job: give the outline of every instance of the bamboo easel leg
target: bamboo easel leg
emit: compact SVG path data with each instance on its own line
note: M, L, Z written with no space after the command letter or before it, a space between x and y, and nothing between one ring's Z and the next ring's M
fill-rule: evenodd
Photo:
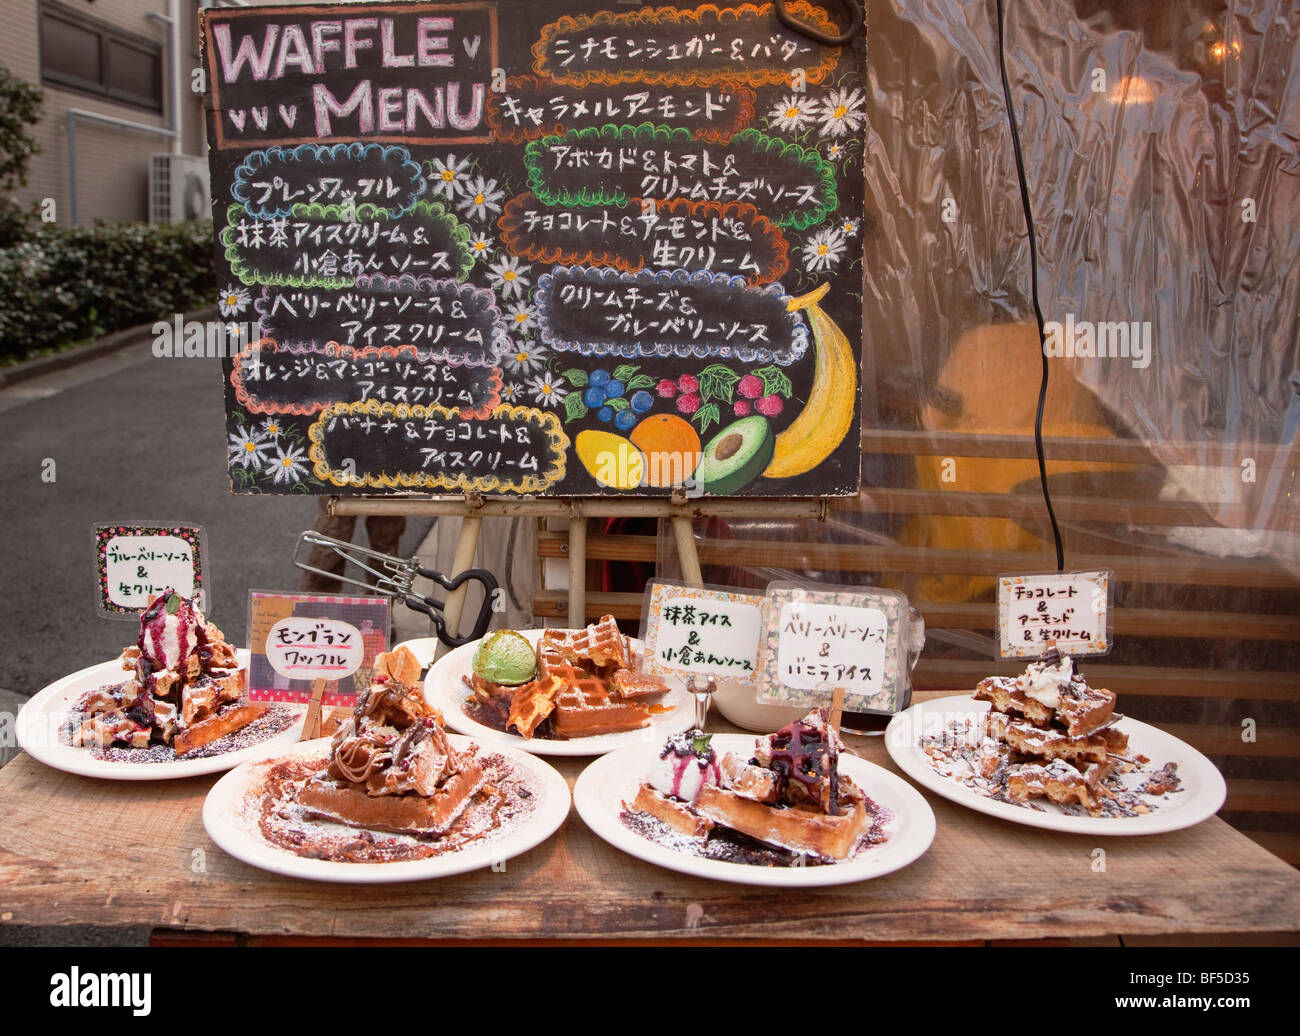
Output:
M670 519L678 552L683 578L687 585L698 587L703 585L702 572L690 516L673 515Z
M483 518L473 514L467 514L463 519L455 553L449 575L453 578L473 565ZM447 630L453 636L458 636L468 588L467 584L449 593L444 610L444 618ZM441 658L450 648L440 640L435 651L434 659Z
M569 625L573 628L582 628L586 623L586 603L587 519L580 515L575 514L570 517L568 547L569 560L568 587L568 611Z

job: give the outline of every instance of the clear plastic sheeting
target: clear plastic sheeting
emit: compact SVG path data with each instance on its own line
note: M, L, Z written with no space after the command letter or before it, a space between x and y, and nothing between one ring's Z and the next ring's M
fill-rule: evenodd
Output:
M1300 13L1292 3L1155 3L1013 0L1006 5L1006 65L1023 145L1039 253L1039 287L1053 360L1044 435L1139 441L1151 456L1126 467L1134 501L1182 501L1203 505L1206 521L1153 529L1135 507L1134 531L1218 558L1270 556L1300 574L1300 539L1292 464L1286 460L1300 421L1300 269L1293 260L1300 251ZM867 146L866 325L877 396L866 401L867 425L967 432L1025 432L1031 427L1040 367L1029 297L1030 258L999 72L996 9L992 2L905 2L870 4L871 135ZM968 488L1001 493L1035 474L1023 465L977 467L968 481L958 466L956 478ZM1066 476L1072 467L1056 463L1048 470Z
M1294 3L1134 3L1127 0L1007 0L1005 58L1034 216L1050 378L1043 420L1049 486L1061 529L1066 569L1109 568L1116 586L1114 652L1085 665L1118 692L1124 713L1178 730L1214 759L1231 781L1226 815L1273 845L1295 837L1300 770L1290 748L1261 748L1264 728L1294 736L1300 649L1300 529L1295 445L1300 417L1300 14ZM913 678L918 689L968 690L981 673L1019 671L995 660L993 588L997 573L1056 568L1032 437L1043 359L1030 294L1030 251L1000 74L996 3L991 0L874 0L867 5L869 112L864 223L863 489L856 500L831 502L829 521L698 521L706 580L747 587L791 577L898 587L927 619L928 643ZM1265 785L1291 790L1271 807L1258 806Z

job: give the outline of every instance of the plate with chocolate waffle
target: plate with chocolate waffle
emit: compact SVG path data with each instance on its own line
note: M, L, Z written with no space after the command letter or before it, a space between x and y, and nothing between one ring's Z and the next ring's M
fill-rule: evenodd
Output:
M218 772L299 741L306 709L302 706L249 700L247 693L248 651L231 647L215 624L206 621L197 603L169 590L153 598L141 616L138 639L116 660L91 666L52 683L33 696L19 712L15 729L20 747L46 765L78 775L121 780L173 779Z
M820 708L768 735L702 734L695 729L671 736L666 742L637 745L603 756L584 769L574 788L574 802L585 823L603 840L639 859L686 874L737 883L778 887L815 887L850 883L883 876L910 864L926 852L935 834L935 816L923 797L905 781L881 767L846 752L824 709Z
M420 664L408 650L402 648L376 657L375 676L331 737L301 743L285 753L241 765L217 781L204 802L203 823L216 845L241 861L272 872L312 880L352 883L372 883L421 880L493 867L540 844L564 823L572 801L566 780L547 763L526 752L498 745L482 746L467 737L447 733L440 711L427 703L419 686Z
M450 728L485 741L517 747L538 755L583 756L603 754L634 744L661 742L666 735L687 729L694 721L694 704L682 683L645 671L642 642L622 634L611 615L583 629L499 630L447 654L430 669L424 685L428 701L442 711Z
M1065 832L1114 835L1147 835L1183 829L1215 815L1227 797L1225 780L1211 762L1196 749L1156 727L1123 716L1115 710L1116 695L1108 689L1090 687L1069 656L1052 649L1018 677L990 677L981 681L972 695L958 695L922 702L894 717L886 731L886 748L899 767L922 786L971 809L1021 824Z

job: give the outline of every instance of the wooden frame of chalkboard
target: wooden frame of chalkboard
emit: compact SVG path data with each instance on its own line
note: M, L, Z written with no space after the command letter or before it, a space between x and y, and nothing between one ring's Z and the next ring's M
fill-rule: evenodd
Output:
M207 9L201 19L221 315L255 331L233 341L223 362L232 492L395 495L472 493L555 496L823 497L857 492L859 471L865 41L828 47L782 26L771 3L666 4L629 10L606 0L483 0ZM843 12L821 0L793 0L787 7L801 21L833 32Z
M566 552L568 565L566 617L571 625L582 626L587 618L587 519L607 517L650 517L668 520L686 586L702 587L703 576L693 528L694 517L750 517L758 509L772 519L811 519L824 522L829 512L829 499L746 499L688 501L679 488L670 498L654 499L577 498L513 500L468 494L462 499L382 499L363 497L331 497L326 504L328 515L411 515L457 518L462 522L449 572L461 572L473 565L484 517L568 520ZM466 597L466 587L448 593L443 612L447 628L451 633L459 633ZM448 646L439 641L434 657L445 655Z

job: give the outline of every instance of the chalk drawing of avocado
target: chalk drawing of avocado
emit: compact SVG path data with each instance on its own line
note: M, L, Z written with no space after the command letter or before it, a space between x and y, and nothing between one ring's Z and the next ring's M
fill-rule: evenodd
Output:
M695 481L703 493L717 496L734 494L760 475L771 461L774 450L774 439L768 419L760 415L753 415L735 421L718 432L705 447L703 457L694 474Z

